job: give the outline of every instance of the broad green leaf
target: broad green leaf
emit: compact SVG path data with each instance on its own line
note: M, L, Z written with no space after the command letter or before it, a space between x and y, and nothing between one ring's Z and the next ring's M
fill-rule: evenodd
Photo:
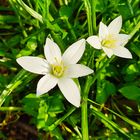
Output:
M96 7L96 11L99 11L97 12L102 11L106 9L107 9L108 0L104 1L105 0L99 0L101 1L96 0L96 4L97 2Z
M60 113L64 111L64 106L62 101L61 94L59 91L57 95L56 91L53 96L49 96L48 101L49 107L48 111L51 112L56 113Z
M128 99L139 101L140 101L140 88L136 86L132 85L128 85L128 86L123 87L120 89L119 90L120 93Z
M70 7L66 6L62 6L59 11L59 15L62 17L66 17L69 18L72 14L72 8L69 6Z
M140 72L139 71L138 64L136 63L129 65L127 69L126 70L127 74L132 74Z
M128 5L127 1L123 1L125 2L120 3L118 6L119 13L122 15L124 19L125 19L131 16L131 12Z
M32 93L29 94L22 99L23 106L23 110L28 114L34 117L37 116L38 110L40 99L39 100L36 96L36 94L30 94Z
M42 129L46 127L47 124L46 124L48 120L49 115L48 114L48 108L49 108L46 102L44 101L46 100L41 100L39 104L38 112L37 117L37 127L38 129Z

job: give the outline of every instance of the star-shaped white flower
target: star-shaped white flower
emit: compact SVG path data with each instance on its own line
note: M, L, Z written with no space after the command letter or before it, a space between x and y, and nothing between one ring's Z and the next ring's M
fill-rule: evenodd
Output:
M82 39L78 41L73 44L65 51L63 55L61 55L61 53L60 49L57 44L48 38L46 40L45 48L44 46L44 51L46 59L30 56L24 56L17 59L18 64L22 66L24 69L33 73L40 74L44 75L39 81L37 85L37 96L41 95L47 92L53 88L58 84L58 86L65 97L70 103L77 107L81 106L80 105L80 91L78 87L74 81L73 82L72 78L76 78L88 75L89 74L93 73L93 70L86 66L81 64L76 64L82 56L84 52L85 48L85 39Z
M130 40L130 35L123 34L119 34L120 30L121 30L122 22L122 17L120 16L115 19L107 26L104 23L100 22L99 29L99 36L94 36L94 35L87 38L87 42L93 47L97 49L103 49L103 50L107 55L110 58L113 54L120 57L127 58L132 58L132 56L128 49L123 46L128 42L129 38Z

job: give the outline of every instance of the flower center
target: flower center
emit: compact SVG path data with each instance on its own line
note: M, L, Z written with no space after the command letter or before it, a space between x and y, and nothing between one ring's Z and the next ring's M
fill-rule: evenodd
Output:
M52 74L57 77L61 77L62 76L64 72L64 68L63 64L58 64L60 65L52 65Z
M114 48L116 45L116 41L115 37L114 37L110 35L108 37L101 41L103 42L101 42L102 46L103 46L107 48Z

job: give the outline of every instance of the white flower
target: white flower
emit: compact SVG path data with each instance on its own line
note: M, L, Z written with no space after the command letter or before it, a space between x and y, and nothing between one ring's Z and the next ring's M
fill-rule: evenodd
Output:
M39 81L37 85L37 96L41 95L47 92L53 88L58 84L58 86L65 97L69 102L77 107L81 106L80 105L80 91L78 87L74 81L73 82L72 78L76 78L88 75L89 74L93 73L93 70L81 64L76 64L82 56L84 52L85 48L85 39L82 39L78 41L73 44L66 50L62 56L61 57L61 52L57 44L49 39L48 37L46 40L45 48L44 46L44 51L46 59L30 56L24 56L17 59L18 64L22 66L24 69L33 73L40 74L44 75Z
M120 30L121 30L122 22L122 17L120 16L115 19L107 26L104 23L100 22L99 29L99 36L94 36L94 35L87 38L87 42L93 47L97 49L103 49L103 50L107 55L110 58L113 54L120 57L127 58L132 58L132 56L128 49L123 46L128 42L129 38L130 40L130 35L123 34L119 34Z

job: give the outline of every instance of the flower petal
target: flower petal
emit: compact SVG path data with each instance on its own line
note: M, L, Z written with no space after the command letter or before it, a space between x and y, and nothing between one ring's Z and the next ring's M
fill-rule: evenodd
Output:
M117 43L118 46L125 46L123 45L127 44L128 40L132 37L130 35L122 34L118 34L117 37L118 42Z
M64 53L62 57L63 58L63 62L67 64L73 64L77 63L82 56L84 52L85 48L85 39L82 39L74 43L69 47L67 49Z
M121 46L119 47L112 48L114 54L117 56L125 58L132 58L132 55L128 49L124 47Z
M116 18L108 25L108 29L109 33L114 34L118 34L120 32L122 25L122 16L120 16Z
M93 47L97 49L101 49L101 43L98 36L92 36L88 37L86 41Z
M58 82L58 79L55 77L49 74L48 74L44 76L39 80L39 81L37 85L37 96L39 96L47 92L53 88L55 87Z
M63 78L59 80L58 85L65 98L72 104L77 107L81 106L80 105L80 92L77 85L76 84L72 79Z
M56 62L60 63L61 61L61 53L60 49L57 44L48 38L47 37L46 42L44 48L45 58L46 56L47 61L51 64L58 63Z
M88 75L89 74L93 73L93 70L88 67L84 65L78 64L71 64L73 65L69 65L69 66L65 73L66 77L75 78L76 78Z
M113 51L111 49L104 47L102 47L103 50L110 59L113 54Z
M49 71L49 67L48 63L45 59L37 57L29 56L24 56L22 57L16 59L18 60L16 60L19 65L20 65L26 70L36 74L43 74L43 75L47 73Z
M109 32L108 33L108 28L104 23L100 22L99 29L99 37L101 40L100 41L104 39L108 36Z

